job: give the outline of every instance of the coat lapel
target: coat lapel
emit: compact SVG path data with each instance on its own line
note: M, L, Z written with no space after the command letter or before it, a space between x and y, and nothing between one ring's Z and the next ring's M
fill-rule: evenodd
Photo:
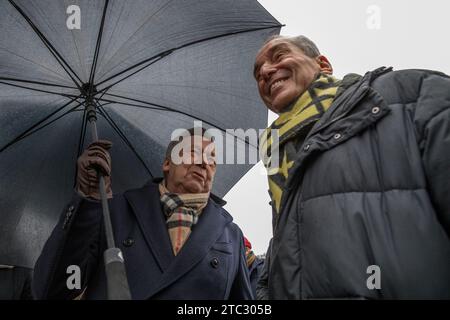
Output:
M227 224L231 222L232 218L222 210L220 210L220 206L210 199L207 205L201 215L198 222L192 230L192 232L184 245L156 286L149 293L149 297L173 283L193 268L196 264L200 262L209 251L212 246L222 234Z
M139 225L146 241L151 250L154 254L160 269L164 272L170 265L175 257L172 250L170 240L160 202L159 190L156 183L149 183L140 189L128 191L124 194L136 216Z

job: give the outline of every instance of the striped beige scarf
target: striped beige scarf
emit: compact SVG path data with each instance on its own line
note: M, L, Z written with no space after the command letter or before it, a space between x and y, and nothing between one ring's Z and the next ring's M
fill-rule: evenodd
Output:
M209 193L187 194L178 194L170 192L165 185L164 179L159 185L159 190L161 195L160 199L166 216L166 223L174 255L177 255L191 234L192 228L197 222L200 215L207 204L209 197Z

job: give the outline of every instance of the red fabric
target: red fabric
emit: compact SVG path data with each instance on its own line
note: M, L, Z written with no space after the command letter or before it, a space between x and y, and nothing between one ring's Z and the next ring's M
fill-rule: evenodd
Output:
M244 239L245 247L251 249L252 247L251 243L250 243L246 237L244 235Z

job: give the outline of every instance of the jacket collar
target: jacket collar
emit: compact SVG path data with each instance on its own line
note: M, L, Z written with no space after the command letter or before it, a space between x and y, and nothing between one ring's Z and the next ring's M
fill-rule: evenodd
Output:
M163 274L159 279L155 279L155 282L149 290L147 297L150 297L171 284L184 275L199 262L203 259L213 245L221 235L228 224L232 222L232 217L217 203L211 197L198 222L193 229L191 234L181 250L176 257L173 254L170 241L161 207L157 180L149 182L143 188L129 191L124 194L136 216L147 243L154 254Z
M310 136L342 119L351 112L358 103L368 94L371 89L371 82L382 74L392 71L392 68L381 67L369 72L368 72L362 77L356 74L349 74L343 78L341 88L338 90L338 96L332 104L328 111L324 115L316 124L309 133L308 136ZM385 104L381 100L379 104ZM343 89L343 93L339 92L339 91Z
M337 145L346 141L383 117L390 111L387 104L379 94L371 88L372 81L379 76L392 70L392 68L387 68L383 67L367 73L356 81L356 77L352 76L353 80L349 82L349 87L337 97L327 111L312 128L304 140L304 146L308 145L308 148L303 147L294 165L290 170L292 171L286 184L286 190L291 190L297 187L297 184L302 180L300 176L305 172L304 167L310 157L318 154L332 148ZM289 192L284 192L280 203L280 213L284 209ZM380 111L373 115L371 111L373 107L378 107ZM367 99L368 103L359 104L363 99ZM339 132L339 139L332 138Z

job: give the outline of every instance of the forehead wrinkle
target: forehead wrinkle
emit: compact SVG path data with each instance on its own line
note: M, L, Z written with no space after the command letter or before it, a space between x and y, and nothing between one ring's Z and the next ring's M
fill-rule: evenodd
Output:
M269 48L265 54L266 55L270 56L272 55L274 51L281 49L286 49L290 50L289 45L285 42L281 42L273 44L270 48ZM257 60L254 65L254 67L253 74L256 79L256 74L258 70L260 67L259 61ZM261 53L261 51L259 55L258 53L258 57Z

